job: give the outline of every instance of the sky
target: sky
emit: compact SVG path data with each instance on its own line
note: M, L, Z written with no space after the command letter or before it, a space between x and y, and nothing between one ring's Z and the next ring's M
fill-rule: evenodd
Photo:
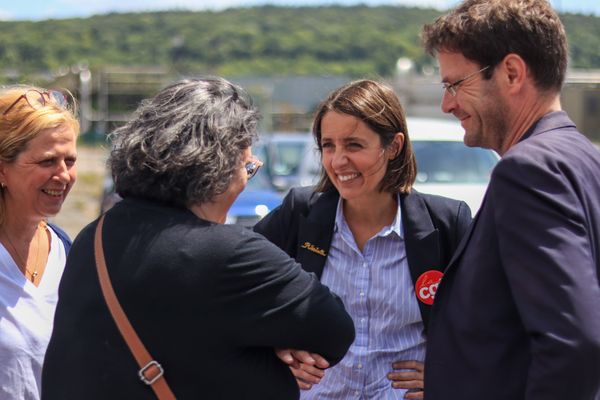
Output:
M424 7L431 7L443 10L447 9L457 4L458 0L103 0L99 1L79 0L0 0L0 20L33 20L56 19L79 17L86 17L96 14L103 14L111 12L126 12L149 11L181 9L198 10L219 10L231 7L239 7L269 4L291 6L310 6L331 4L348 5L364 4L369 5L402 5ZM550 0L554 7L560 12L567 12L600 15L600 0Z

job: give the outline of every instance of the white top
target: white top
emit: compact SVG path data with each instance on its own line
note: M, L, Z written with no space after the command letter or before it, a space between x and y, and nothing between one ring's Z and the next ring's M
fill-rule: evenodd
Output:
M0 243L0 399L39 400L41 387L41 375L44 356L51 335L55 310L58 297L58 288L66 260L66 253L63 243L53 230L48 226L51 236L50 251L46 267L38 287L26 279L4 246Z

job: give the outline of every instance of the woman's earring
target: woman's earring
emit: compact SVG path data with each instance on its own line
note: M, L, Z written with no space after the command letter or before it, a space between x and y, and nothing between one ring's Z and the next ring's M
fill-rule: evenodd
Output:
M4 182L0 182L0 186L2 190L3 188L4 190L5 186Z

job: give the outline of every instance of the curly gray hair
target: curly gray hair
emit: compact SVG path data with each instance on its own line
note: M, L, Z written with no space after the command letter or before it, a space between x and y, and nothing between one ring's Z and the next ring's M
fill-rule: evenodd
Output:
M184 80L173 84L160 91L154 98L143 101L131 121L111 133L112 149L108 162L114 179L116 192L123 197L134 196L179 206L188 206L207 202L228 189L236 168L239 168L241 154L256 140L259 115L247 94L239 87L222 78L209 78Z

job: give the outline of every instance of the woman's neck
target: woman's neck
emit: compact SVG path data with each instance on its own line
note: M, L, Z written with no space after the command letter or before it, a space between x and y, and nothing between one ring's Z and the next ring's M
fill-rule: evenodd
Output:
M343 209L344 217L349 228L352 233L358 247L362 252L367 241L379 232L382 228L391 224L396 216L398 207L397 204L397 195L388 193L381 193L380 196L371 197L368 201L348 200L344 200L343 205Z
M24 221L20 222L13 217L7 219L0 227L0 240L5 248L9 253L17 266L26 279L30 280L35 286L39 285L45 270L50 249L50 236L46 228L46 224L44 220Z
M372 196L368 199L343 200L343 204L344 216L347 221L351 220L357 223L380 226L382 227L391 224L396 215L397 209L397 198L396 194L386 193L381 193L376 196Z

